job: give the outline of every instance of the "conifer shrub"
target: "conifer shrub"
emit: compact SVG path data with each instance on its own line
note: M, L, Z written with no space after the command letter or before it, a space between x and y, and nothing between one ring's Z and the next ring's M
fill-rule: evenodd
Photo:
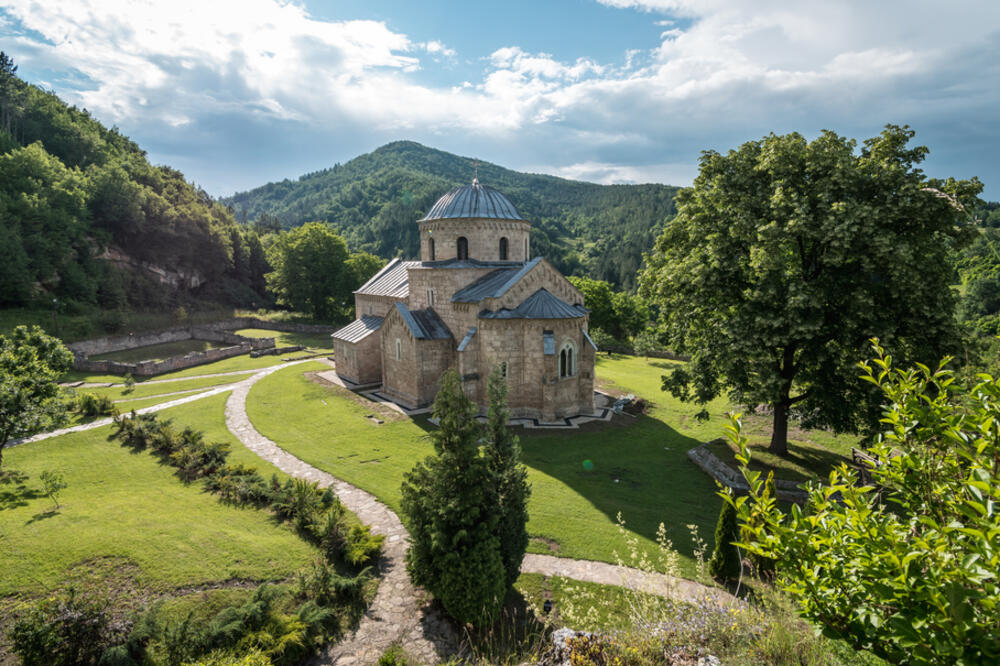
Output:
M77 412L81 415L88 418L111 415L114 409L114 404L110 397L105 395L98 395L91 393L84 393L77 397Z
M715 547L708 564L711 576L719 581L724 582L738 579L742 570L742 565L739 549L733 544L739 540L739 527L735 508L727 502L723 501L715 532Z
M407 569L413 581L431 591L440 601L450 616L463 623L485 624L498 612L506 592L505 575L497 534L499 518L487 459L480 455L479 446L482 431L475 419L477 410L464 394L457 373L451 369L441 376L440 389L434 402L434 413L440 427L431 434L436 454L419 463L406 475L402 488L401 508L411 533L411 546L407 554Z
M347 535L344 557L352 566L365 566L374 563L380 555L385 535L371 535L371 526L357 524L352 526Z

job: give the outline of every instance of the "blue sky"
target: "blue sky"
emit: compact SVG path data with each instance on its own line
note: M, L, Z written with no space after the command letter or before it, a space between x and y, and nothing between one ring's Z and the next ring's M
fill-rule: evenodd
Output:
M858 0L566 0L483 2L220 0L6 0L0 10L0 49L15 57L20 74L121 129L146 149L153 161L182 169L189 179L218 196L330 166L394 140L406 139L513 168L599 182L691 183L701 149L725 150L772 132L798 131L810 137L826 128L860 140L877 134L886 123L909 124L932 153L924 168L931 176L981 177L987 199L1000 198L1000 1Z

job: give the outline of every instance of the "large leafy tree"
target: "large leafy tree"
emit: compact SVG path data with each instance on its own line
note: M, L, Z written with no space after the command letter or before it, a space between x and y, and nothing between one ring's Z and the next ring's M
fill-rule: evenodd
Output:
M355 275L346 262L349 256L347 246L343 239L327 225L313 222L302 226L279 236L268 252L268 259L273 269L267 276L268 287L277 295L278 302L295 309L310 312L318 319L328 319L342 315L349 306L348 300L354 287Z
M882 421L884 430L871 448L870 483L864 484L845 465L830 474L828 485L811 486L805 507L792 506L790 514L785 514L759 473L742 468L751 489L747 497L724 496L738 510L742 531L741 546L778 562L779 583L798 601L802 613L832 635L895 663L1000 664L1000 413L1000 380L981 374L971 385L958 381L943 365L934 371L925 366L903 371L895 368L892 359L878 348L878 358L863 365L863 379L877 387L886 400ZM741 461L747 464L750 456L736 422L729 435L742 446Z
M856 151L856 143L826 130L811 143L796 133L749 142L725 155L705 151L694 185L678 194L678 214L658 240L641 280L643 293L661 309L665 336L675 351L691 355L691 363L664 378L664 388L679 397L704 403L727 390L734 401L747 406L768 405L773 414L772 452L786 454L788 419L794 407L805 424L855 432L871 426L877 416L877 395L858 380L855 364L864 358L866 341L875 336L891 342L901 357L925 361L942 357L943 348L956 339L949 253L967 231L969 214L982 185L977 181L929 180L918 167L928 149L907 146L914 133L910 129L891 125Z
M3 449L11 440L28 436L56 425L65 417L66 412L56 380L72 366L73 354L57 339L47 335L37 326L31 327L19 326L8 336L0 336L0 466L2 462Z
M411 545L407 555L407 568L413 581L431 591L441 602L447 612L457 620L478 625L486 623L496 615L506 593L505 575L498 536L499 519L488 460L479 453L479 443L482 431L476 420L477 408L464 394L457 373L451 369L442 375L440 389L434 404L434 413L440 427L431 434L436 454L419 463L406 475L402 488L401 508L411 535Z

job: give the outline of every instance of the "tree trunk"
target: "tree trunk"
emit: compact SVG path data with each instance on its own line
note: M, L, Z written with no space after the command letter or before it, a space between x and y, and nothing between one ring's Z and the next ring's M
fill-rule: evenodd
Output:
M776 455L783 456L787 455L788 449L787 430L788 432L788 418L790 405L787 400L783 400L773 405L773 423L772 436L769 447L769 452Z
M795 344L789 344L783 349L781 362L777 369L782 381L781 393L778 400L773 403L773 421L772 436L769 448L770 453L781 456L787 455L788 449L787 433L789 412L791 405L799 399L793 400L790 396L792 384L796 369L794 363L794 356L796 349Z

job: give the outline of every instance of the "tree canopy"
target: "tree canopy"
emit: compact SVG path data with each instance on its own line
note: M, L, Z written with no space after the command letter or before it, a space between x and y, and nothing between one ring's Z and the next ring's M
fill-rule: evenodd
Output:
M48 336L38 327L18 326L9 337L0 335L0 467L2 463L3 448L12 440L25 437L58 425L65 416L66 411L57 381L72 365L73 355L58 339Z
M856 151L856 143L826 130L811 143L799 134L770 135L724 154L704 152L694 186L677 194L678 212L647 257L641 292L660 308L664 336L674 351L691 355L691 363L664 378L664 389L681 398L705 402L726 391L737 404L753 407L766 404L773 414L772 451L786 452L788 415L793 408L806 425L856 432L872 425L877 417L878 396L856 377L856 363L863 359L868 338L879 337L891 343L901 357L921 361L940 358L956 338L949 252L966 237L980 182L928 179L918 167L928 149L907 146L914 134L910 129L891 125Z

